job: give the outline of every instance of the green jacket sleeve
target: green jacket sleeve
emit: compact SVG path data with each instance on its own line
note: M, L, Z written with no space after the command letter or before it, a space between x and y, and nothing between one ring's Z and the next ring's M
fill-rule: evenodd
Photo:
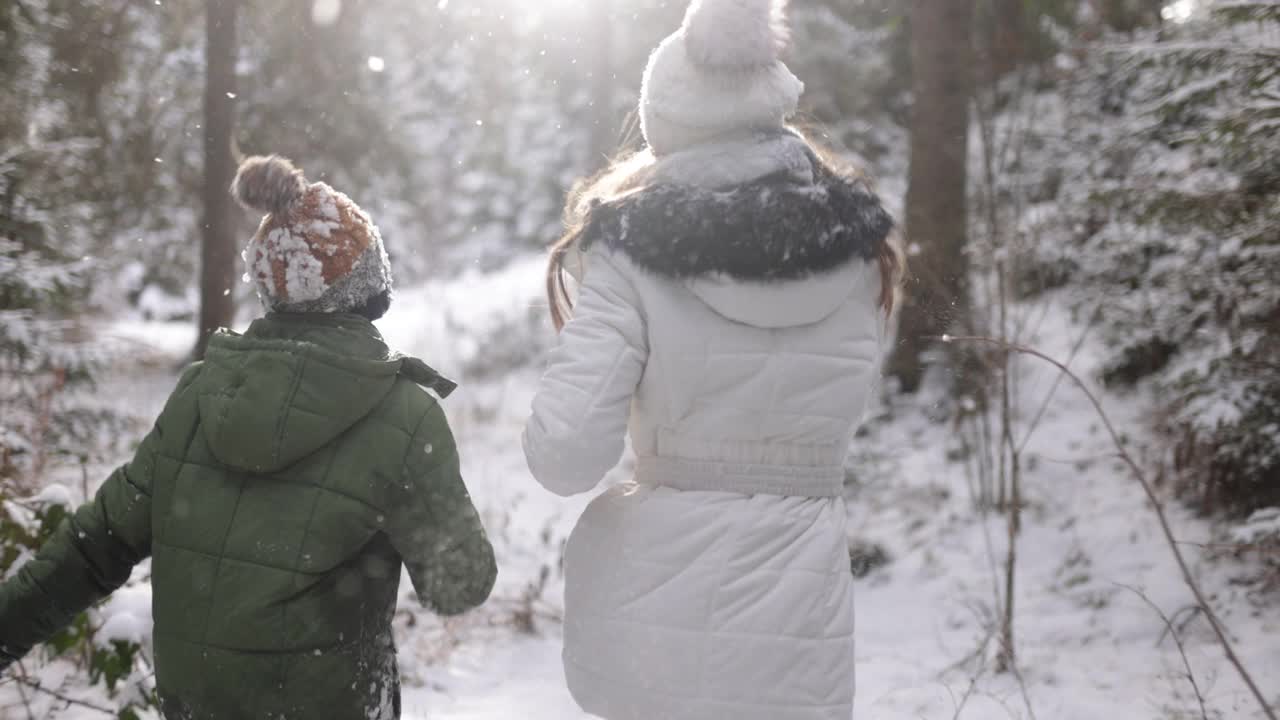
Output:
M164 414L143 440L131 461L116 470L101 487L94 498L65 520L38 552L7 582L0 586L0 669L21 658L37 644L47 640L79 614L128 581L133 566L151 554L151 489L158 448L163 440ZM188 371L175 396L195 373Z
M157 439L154 429L143 442L132 461L114 472L90 502L82 506L62 524L32 559L25 564L11 580L0 587L0 652L12 659L22 658L35 645L48 639L82 612L126 582L134 565L151 554L150 485Z
M404 561L420 601L425 606L442 615L460 614L483 603L492 589L497 574L493 550L461 476L456 445L444 413L438 404L434 403L421 419L412 437L403 463L401 488L403 492L388 513L388 528L390 539Z

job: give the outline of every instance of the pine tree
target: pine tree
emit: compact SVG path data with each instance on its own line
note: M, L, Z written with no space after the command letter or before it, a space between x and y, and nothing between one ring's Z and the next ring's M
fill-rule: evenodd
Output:
M55 159L74 160L85 144L77 138L47 140L32 130L38 115L57 111L43 94L54 69L55 53L30 40L39 24L49 19L43 3L32 2L13 7L3 18L4 59L19 70L0 78L5 96L20 100L0 107L0 131L4 132L0 153L0 417L0 487L12 492L31 492L48 466L64 458L84 458L118 427L117 414L81 391L111 352L80 319L77 310L85 306L95 264L92 258L95 242L68 219L99 210L95 203L77 199Z
M1133 260L1133 271L1105 273L1102 278L1138 283L1134 293L1120 300L1106 318L1127 332L1111 374L1121 379L1152 373L1170 412L1167 427L1178 436L1177 465L1199 490L1207 507L1247 509L1280 502L1280 287L1280 126L1280 2L1266 1L1219 3L1205 23L1191 25L1184 38L1133 49L1128 68L1165 79L1139 98L1153 119L1146 137L1169 148L1168 156L1103 195L1113 209L1112 221L1126 221L1140 230L1125 255ZM1116 235L1104 231L1094 243L1110 250Z
M1039 212L1026 224L1039 238L1028 265L1033 283L1063 286L1082 318L1095 320L1111 347L1103 378L1113 386L1141 384L1153 391L1159 411L1155 423L1173 439L1172 461L1184 487L1208 510L1246 511L1280 502L1280 284L1280 118L1280 1L1216 2L1202 18L1154 30L1132 29L1129 35L1085 56L1073 82L1064 83L1059 111L1061 127L1044 126L1026 165L1044 168L1043 177L1011 179L1052 200L1052 212Z
M799 124L807 130L819 132L825 142L846 153L874 177L905 178L909 161L906 153L909 107L910 61L905 7L888 0L858 3L828 2L794 3L789 7L793 41L787 61L806 84Z

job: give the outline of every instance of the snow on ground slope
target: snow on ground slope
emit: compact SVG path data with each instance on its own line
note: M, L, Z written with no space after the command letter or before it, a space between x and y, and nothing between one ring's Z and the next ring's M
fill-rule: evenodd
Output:
M1035 717L1053 719L1185 717L1197 707L1174 643L1162 638L1163 622L1129 586L1140 590L1172 617L1190 602L1139 486L1125 474L1084 396L1067 383L1058 386L1044 418L1027 444L1025 528L1020 538L1016 591L1018 667ZM974 512L962 464L946 460L956 446L952 427L928 421L930 400L901 401L855 442L849 465L858 482L850 491L851 535L883 544L894 561L859 584L857 717L879 719L952 717L963 701L965 718L1028 717L1027 702L1012 675L995 675L980 661L962 662L984 644L997 603L994 587L1007 546L1004 517ZM521 635L511 620L510 602L547 567L552 577L540 608L553 617L558 609L559 548L584 500L561 501L538 491L523 466L518 439L536 372L524 369L497 381L466 388L450 405L454 413L483 417L463 432L469 482L498 535L503 571L497 606L482 633L489 638L466 643L442 665L425 670L426 686L406 692L406 709L412 717L467 718L582 718L563 689L557 624L537 621L538 635ZM1184 546L1263 688L1280 687L1280 647L1273 607L1258 607L1233 580L1250 569L1227 560L1205 561L1194 544ZM1186 627L1187 651L1212 717L1245 718L1256 715L1252 702L1228 667L1202 619L1193 619ZM1055 371L1032 361L1019 361L1020 428L1024 429L1054 385ZM1065 359L1079 331L1053 310L1027 340ZM1105 404L1123 431L1141 438L1146 408L1138 399L1108 397ZM1209 526L1173 505L1169 506L1179 540L1201 544L1215 539ZM430 354L431 343L449 343L424 336L421 324L404 326L405 349ZM533 271L508 277L536 307L540 276ZM1072 365L1088 379L1097 360L1087 344ZM508 289L481 295L519 304L520 293ZM402 330L399 318L389 318L391 340ZM983 658L994 657L994 640ZM625 467L612 480L625 480Z
M983 644L997 607L995 585L1007 547L1004 516L975 513L962 464L946 460L957 445L952 427L929 420L931 400L898 401L855 442L849 465L858 482L849 489L851 536L884 544L894 561L859 583L856 717L883 720L953 717L960 706L967 718L1031 717L1054 720L1190 718L1197 707L1174 643L1163 637L1164 623L1129 586L1143 592L1171 617L1191 603L1139 486L1122 470L1084 395L1064 382L1026 446L1025 527L1019 539L1015 606L1018 667L1026 688L1026 700L1014 676L990 673L995 642L977 659L970 659ZM486 403L488 421L467 434L468 478L478 499L516 533L503 539L503 587L513 590L536 576L541 564L558 570L558 550L583 502L552 499L537 490L523 467L518 439L535 373L523 370L478 393L499 393L501 401ZM417 718L583 718L563 691L557 625L547 622L534 637L494 630L493 641L470 644L430 674L430 685L407 692L406 709ZM1231 580L1248 574L1250 567L1225 560L1205 561L1195 545L1183 545L1262 687L1280 689L1280 633L1273 606L1259 607ZM1186 625L1186 649L1212 718L1259 717L1200 618ZM1019 418L1022 432L1054 385L1055 370L1018 360ZM1067 358L1078 332L1061 312L1051 311L1027 340L1054 355ZM1146 408L1139 399L1107 397L1104 404L1125 433L1141 437ZM1215 540L1210 527L1175 505L1169 505L1178 539L1197 544ZM1087 379L1097 360L1087 344L1072 363ZM546 607L556 612L560 577L555 571ZM473 402L463 395L456 410Z
M1141 488L1123 468L1086 398L1067 381L1059 386L1044 418L1027 443L1024 480L1025 524L1017 543L1015 638L1025 697L1015 676L990 673L996 640L988 645L984 675L976 662L962 663L988 638L1007 546L1005 517L974 512L962 465L943 460L958 445L950 428L925 421L925 408L905 403L855 443L852 464L872 467L850 499L851 533L883 543L895 560L860 588L858 603L858 718L952 718L963 701L965 718L1031 717L1056 720L1189 718L1201 716L1175 644L1164 636L1165 624L1134 590L1141 591L1173 618L1192 603ZM1248 577L1252 568L1229 560L1206 558L1197 545L1183 544L1184 551L1261 687L1269 690L1273 705L1280 700L1280 626L1273 597L1266 606L1256 604L1235 580ZM1185 628L1186 651L1211 717L1237 719L1262 716L1226 662L1204 618L1193 618ZM1022 388L1018 440L1053 384L1056 370L1031 359L1018 361L1018 386ZM1080 331L1052 310L1028 343L1064 360ZM1141 438L1146 408L1138 399L1107 396L1102 403L1122 432ZM1203 544L1217 540L1211 527L1171 502L1166 506L1178 541ZM1098 359L1086 344L1071 367L1088 379ZM1136 439L1129 448L1138 459L1151 456Z
M1162 635L1163 622L1127 585L1141 590L1172 617L1190 603L1140 489L1121 469L1083 396L1063 383L1028 445L1025 467L1026 524L1018 541L1016 638L1023 693L1014 675L992 673L995 640L985 643L997 605L995 586L1007 543L1003 516L974 511L963 463L948 460L959 446L953 426L930 421L936 392L893 402L855 442L850 458L850 536L884 545L892 562L858 582L857 719L888 720L962 717L977 720L1032 717L1042 720L1167 719L1200 717L1175 645ZM416 608L406 582L397 623L407 719L417 720L576 720L583 717L564 688L560 659L561 546L588 497L563 500L538 489L525 468L518 438L537 376L537 357L548 341L539 261L528 258L493 276L475 274L401 293L391 314L380 324L390 343L462 382L461 390L445 403L459 441L468 483L494 540L501 570L492 601L475 613L445 623ZM1280 705L1280 627L1274 599L1251 597L1245 579L1254 568L1234 560L1208 557L1194 544L1182 546L1259 683ZM1260 717L1199 617L1185 625L1187 653L1212 718L1231 720ZM125 373L112 387L155 411L175 378L166 365ZM158 356L176 359L191 341L188 331L175 325L121 324L114 332L147 344ZM1054 383L1051 370L1019 360L1017 413L1024 429ZM1078 330L1054 310L1027 341L1065 359ZM1114 421L1142 448L1145 406L1136 398L1104 398ZM43 681L75 696L105 702L62 662L38 671ZM1168 508L1179 539L1192 544L1220 540L1209 525L1172 504ZM37 700L34 718L101 718L101 714ZM133 617L117 624L136 632L139 599L149 590L141 583L120 603ZM0 686L0 718L25 717L9 686ZM1096 361L1087 343L1072 365L1087 376ZM607 482L626 481L626 462Z

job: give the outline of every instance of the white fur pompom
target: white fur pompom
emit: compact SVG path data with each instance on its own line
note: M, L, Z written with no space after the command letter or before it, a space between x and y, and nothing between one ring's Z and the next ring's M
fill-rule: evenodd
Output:
M249 209L272 214L287 212L294 202L306 192L307 182L302 173L286 158L273 155L249 157L242 162L230 189L232 194L240 204Z
M721 69L751 69L769 65L775 62L789 41L789 33L785 20L786 0L693 0L684 21L685 43L690 58L695 64Z

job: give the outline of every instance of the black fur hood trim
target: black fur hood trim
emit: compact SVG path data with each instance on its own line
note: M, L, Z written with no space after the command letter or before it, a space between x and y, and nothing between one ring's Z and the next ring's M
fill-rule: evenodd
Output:
M641 268L668 277L683 279L720 273L739 280L772 281L795 280L838 268L853 259L873 260L882 242L894 228L894 221L863 179L842 176L813 157L814 180L808 181L783 171L731 188L711 189L672 183L659 183L606 203L596 203L589 209L579 242L584 251L597 242L624 253Z

